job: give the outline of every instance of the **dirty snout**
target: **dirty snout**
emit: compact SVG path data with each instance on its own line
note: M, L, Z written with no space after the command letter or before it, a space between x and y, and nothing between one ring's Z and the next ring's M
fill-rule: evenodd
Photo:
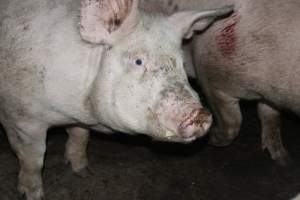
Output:
M158 122L158 126L161 134L159 139L171 141L176 142L191 142L197 138L205 135L209 129L212 123L212 114L201 106L199 99L190 93L193 93L188 90L178 89L180 90L176 89L172 89L164 92L163 98L159 105L154 113Z
M198 138L196 137L201 137L206 134L206 133L209 129L212 123L212 116L206 109L202 108L199 107L192 110L189 114L182 118L178 120L179 121L178 133L181 137L186 138L192 140Z

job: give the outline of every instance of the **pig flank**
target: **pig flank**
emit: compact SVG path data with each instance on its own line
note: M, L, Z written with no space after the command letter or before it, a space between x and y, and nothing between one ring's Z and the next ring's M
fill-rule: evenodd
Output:
M192 65L186 65L191 76L196 76L211 107L214 112L216 125L212 130L210 142L218 146L228 145L238 134L242 118L239 106L239 100L258 100L258 113L262 127L262 148L269 151L272 158L282 164L286 164L289 159L288 154L282 143L280 133L280 117L279 113L281 109L288 109L300 116L299 78L300 74L300 37L299 33L300 21L300 2L296 0L190 0L172 0L168 1L156 0L143 0L143 6L150 11L153 5L160 5L159 11L168 15L173 13L176 6L176 11L199 8L208 9L217 6L232 4L236 7L234 14L213 24L206 32L194 38L185 49L192 52L192 58L195 66L195 70L188 68Z
M40 200L44 197L41 174L46 146L46 135L48 127L68 125L67 131L69 136L66 146L65 158L71 165L74 172L83 175L88 165L86 153L88 138L88 129L93 129L107 133L121 131L130 134L146 134L156 139L161 140L187 143L204 135L208 130L212 122L211 114L203 108L197 95L189 85L183 66L183 54L181 48L182 39L187 35L191 36L194 30L202 31L212 23L215 18L232 12L232 6L206 11L180 12L168 17L160 14L148 13L138 9L138 0L49 0L45 1L35 0L11 0L1 3L0 56L0 119L7 133L10 142L20 162L18 190L29 200ZM200 21L201 26L193 27L194 23Z

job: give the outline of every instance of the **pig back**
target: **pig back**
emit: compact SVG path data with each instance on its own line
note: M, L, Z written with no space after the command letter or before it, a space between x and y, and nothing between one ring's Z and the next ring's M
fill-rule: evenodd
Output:
M299 33L300 23L300 14L298 11L300 7L300 2L295 0L276 0L271 2L267 0L256 0L254 1L235 1L236 11L229 18L218 21L212 27L202 34L196 37L193 43L194 60L197 67L198 77L204 85L216 90L221 90L235 97L247 99L252 99L263 98L273 103L300 112L298 104L300 100L297 90L299 88L300 72L300 37Z
M0 44L0 92L1 104L6 103L23 106L31 105L37 107L42 104L51 107L62 107L66 108L65 104L68 102L68 107L74 108L73 106L84 100L90 82L92 72L94 77L97 73L89 66L91 54L97 49L86 43L81 40L78 29L79 17L80 0L63 0L59 1L53 0L44 1L34 0L26 0L22 1L15 0L1 1L0 11L1 15ZM100 66L96 65L95 68Z

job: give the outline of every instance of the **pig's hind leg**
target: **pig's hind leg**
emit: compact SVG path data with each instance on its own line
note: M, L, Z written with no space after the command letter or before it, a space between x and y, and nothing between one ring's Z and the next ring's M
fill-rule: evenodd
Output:
M266 149L268 150L270 154L272 159L276 161L279 165L283 165L284 166L288 164L291 161L288 153L282 143L280 127L280 114L279 112L268 105L263 103L259 103L258 106L258 112L259 118L261 122L262 140L262 146L263 150Z

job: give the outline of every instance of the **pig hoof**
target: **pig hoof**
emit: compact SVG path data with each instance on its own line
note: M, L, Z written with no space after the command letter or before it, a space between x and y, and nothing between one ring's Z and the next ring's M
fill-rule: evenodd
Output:
M289 153L283 148L285 147L280 146L275 148L272 146L270 144L268 149L270 154L270 155L273 161L274 160L277 165L282 166L284 167L289 166L293 163L293 161L289 155ZM272 147L274 148L271 148Z
M293 160L291 159L289 155L285 155L285 156L280 157L275 160L275 163L280 166L285 167L289 166L293 164Z
M90 167L86 167L82 169L77 172L74 173L81 178L86 178L94 175L94 172Z

